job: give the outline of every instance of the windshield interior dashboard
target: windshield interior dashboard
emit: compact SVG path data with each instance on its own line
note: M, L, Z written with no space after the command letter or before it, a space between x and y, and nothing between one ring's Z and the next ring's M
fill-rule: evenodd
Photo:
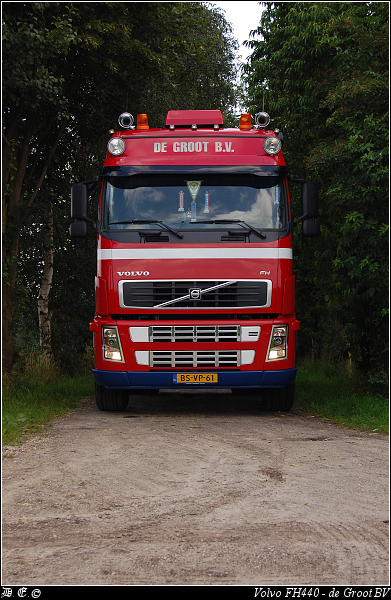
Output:
M208 173L196 172L154 173L138 173L130 175L107 174L104 181L99 229L103 237L127 243L179 242L194 243L241 242L251 243L276 240L288 234L288 201L285 176L277 169L268 169L260 174L248 173Z

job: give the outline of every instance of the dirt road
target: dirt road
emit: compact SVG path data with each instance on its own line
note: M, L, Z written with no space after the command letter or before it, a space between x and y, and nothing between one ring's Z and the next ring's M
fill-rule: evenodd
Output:
M388 552L388 437L374 433L363 433L337 427L294 408L291 413L260 413L253 401L226 393L186 393L164 392L151 399L134 395L124 413L104 413L97 411L93 399L86 400L80 409L56 421L50 429L21 446L3 448L3 585L298 585L389 585Z

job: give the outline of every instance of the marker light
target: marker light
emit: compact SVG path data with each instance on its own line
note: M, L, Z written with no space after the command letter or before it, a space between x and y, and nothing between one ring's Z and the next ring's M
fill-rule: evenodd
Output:
M243 113L242 115L241 113L239 129L242 130L250 130L251 128L251 114L249 113Z
M137 130L148 130L149 128L148 122L148 118L147 114L138 114L137 117Z
M277 154L281 150L282 144L281 140L279 138L275 137L267 137L264 142L263 146L265 151L270 155L273 156Z
M109 140L107 147L108 151L114 156L118 156L122 154L125 151L126 147L125 141L121 138L113 138Z

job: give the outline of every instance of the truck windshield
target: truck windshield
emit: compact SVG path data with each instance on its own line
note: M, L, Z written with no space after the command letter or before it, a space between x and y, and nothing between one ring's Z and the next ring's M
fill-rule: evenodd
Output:
M177 174L173 175L158 175L108 176L106 179L102 217L103 230L136 229L144 228L157 229L159 220L173 229L183 231L196 229L240 227L240 221L260 230L279 230L286 227L286 203L282 176L274 175L257 176L253 175L217 175L213 174L197 175Z

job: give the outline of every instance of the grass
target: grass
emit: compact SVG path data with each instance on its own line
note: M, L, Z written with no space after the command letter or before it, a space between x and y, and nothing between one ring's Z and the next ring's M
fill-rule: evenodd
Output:
M94 382L90 369L86 369L86 374L71 377L63 375L50 358L45 358L36 353L30 353L17 368L10 377L3 379L2 428L2 444L11 445L20 442L47 426L55 418L78 407L82 399L94 395ZM320 363L315 365L305 362L299 366L296 384L296 406L312 414L349 428L375 432L383 434L389 432L389 412L388 399L357 389L357 379L338 368Z
M84 374L72 377L61 374L51 359L43 359L36 354L30 354L24 361L23 367L13 372L11 376L3 379L2 418L2 444L12 445L24 440L48 425L55 418L79 406L80 400L94 394L94 384L92 374Z
M315 365L305 362L298 366L298 373L296 381L296 405L308 412L327 419L335 423L349 428L380 433L389 433L389 403L387 398L369 392L359 385L357 377L347 373L343 369L320 363Z

